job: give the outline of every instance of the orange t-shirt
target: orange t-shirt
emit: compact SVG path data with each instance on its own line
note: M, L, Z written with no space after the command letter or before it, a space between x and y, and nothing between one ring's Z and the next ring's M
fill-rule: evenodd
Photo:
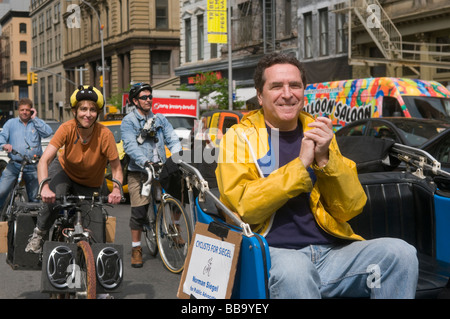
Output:
M64 146L63 153L59 155L59 160L63 169L73 181L82 185L92 187L100 187L103 183L107 162L118 158L118 153L114 137L111 131L103 125L95 121L94 128L91 139L87 144L83 144L80 136L79 138L76 128L76 121L73 119L61 124L49 143L59 149Z

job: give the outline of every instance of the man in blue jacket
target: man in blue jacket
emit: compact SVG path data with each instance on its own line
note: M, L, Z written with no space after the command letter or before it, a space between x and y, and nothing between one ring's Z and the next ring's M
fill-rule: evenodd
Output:
M13 149L21 154L32 158L36 156L40 157L43 153L41 145L41 138L46 138L53 134L53 129L42 120L37 117L37 112L33 107L33 103L29 98L24 98L19 101L18 106L19 116L11 119L6 122L0 135L0 147L9 153L10 161L4 170L0 179L0 208L3 207L6 198L12 189L14 183L19 173L21 165L22 157L11 153ZM36 197L39 185L37 175L37 164L30 164L25 167L23 177L26 184L27 193L29 201L37 201Z
M145 167L151 163L166 162L165 144L172 153L176 153L182 150L181 144L172 126L166 118L161 114L153 114L151 110L152 108L152 89L150 85L145 83L137 83L131 88L129 94L129 100L136 108L124 118L121 125L121 133L125 152L129 155L130 159L128 166L128 188L130 196L131 209L130 224L132 240L132 252L131 265L135 268L139 268L143 266L141 242L142 225L147 222L147 213L150 201L150 196L141 196L141 179L147 180Z

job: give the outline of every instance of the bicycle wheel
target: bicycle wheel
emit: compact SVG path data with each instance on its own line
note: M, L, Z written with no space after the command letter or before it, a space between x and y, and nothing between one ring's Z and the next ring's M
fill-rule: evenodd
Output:
M18 202L27 202L27 195L25 189L21 188L17 188L19 189L13 189L8 195L5 201L0 214L0 221L5 221L9 219L11 215L11 214L14 210L15 203Z
M163 262L168 270L174 273L182 272L191 237L191 232L190 225L185 212L180 202L176 199L172 197L168 197L159 205L156 222L156 229L158 248Z
M80 298L92 299L96 299L96 276L94 256L93 255L92 250L88 242L84 241L79 241L77 244L78 248L77 255L77 265L79 266L80 274L80 286L81 290L75 294Z
M156 256L157 252L157 244L155 228L155 221L150 219L149 223L144 225L143 228L146 244L149 250L151 256Z

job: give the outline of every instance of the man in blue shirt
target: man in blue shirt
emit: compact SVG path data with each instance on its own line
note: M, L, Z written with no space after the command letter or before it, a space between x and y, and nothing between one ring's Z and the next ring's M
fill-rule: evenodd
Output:
M42 155L41 138L46 138L53 134L52 128L42 120L37 117L37 111L33 108L33 104L31 100L27 98L23 98L19 102L18 108L19 116L9 120L4 124L2 132L0 132L0 147L9 153L10 161L4 170L0 179L0 208L3 207L6 198L12 189L14 182L17 178L21 165L22 157L11 153L12 149L31 158ZM37 164L30 164L25 167L23 175L26 185L27 193L29 201L36 201L36 197L38 189Z
M166 162L165 144L172 153L176 153L182 150L181 144L172 126L166 118L161 114L152 114L152 89L150 85L145 83L137 83L130 89L129 100L136 108L122 120L121 129L121 134L125 152L130 156L130 162L128 166L128 188L130 196L131 209L130 224L132 239L132 257L131 264L133 268L138 268L142 267L142 256L141 241L142 225L147 222L147 213L150 201L150 196L141 196L141 179L145 176L144 180L147 180L145 166L151 163Z

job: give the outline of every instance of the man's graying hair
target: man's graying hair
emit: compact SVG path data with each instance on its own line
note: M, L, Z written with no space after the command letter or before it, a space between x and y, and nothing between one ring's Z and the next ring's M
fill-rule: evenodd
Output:
M276 64L291 64L298 68L300 72L302 81L304 86L306 86L306 75L303 66L300 62L295 56L284 53L278 53L274 52L264 56L259 61L256 67L254 75L254 79L255 87L258 92L262 92L264 84L266 80L264 76L265 69L270 67Z

